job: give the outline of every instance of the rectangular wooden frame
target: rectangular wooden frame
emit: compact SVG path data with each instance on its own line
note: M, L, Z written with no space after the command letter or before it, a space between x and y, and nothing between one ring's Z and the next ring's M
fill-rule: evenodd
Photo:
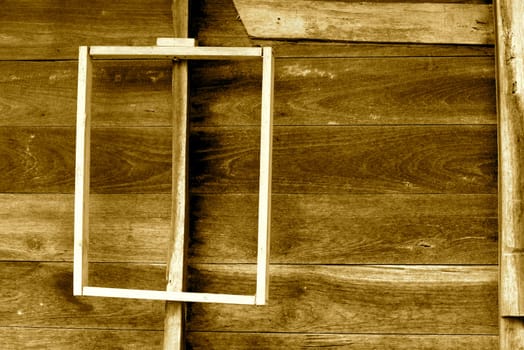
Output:
M79 51L77 111L75 187L73 294L77 296L92 296L173 301L261 305L265 305L268 297L271 206L271 175L274 59L271 47L258 48L246 47L202 47L180 46L146 46L142 47L126 46L80 46ZM93 287L88 285L89 206L90 127L91 111L92 59L152 59L215 60L258 59L262 59L263 70L262 78L260 159L258 225L256 295L242 295L207 293L179 292Z

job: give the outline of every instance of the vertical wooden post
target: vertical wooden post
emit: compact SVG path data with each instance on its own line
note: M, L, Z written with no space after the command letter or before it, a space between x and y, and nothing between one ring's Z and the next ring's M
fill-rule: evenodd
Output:
M173 126L172 155L172 213L170 245L167 267L167 291L183 291L185 284L185 254L188 237L188 185L187 181L188 167L187 151L188 151L188 69L187 61L173 62L172 79L172 122ZM185 308L183 303L167 301L164 327L164 350L179 350L184 349ZM174 34L174 38L184 38L188 36L189 18L189 7L188 0L174 0L172 5Z
M497 98L499 141L499 265L500 270L499 279L500 337L500 350L524 349L524 321L520 317L524 316L524 182L524 25L523 17L524 11L524 0L496 0L495 5L497 77Z
M85 46L80 46L79 51L77 105L76 150L75 185L74 233L74 269L73 294L79 296L83 294L83 286L87 285L88 275L88 260L87 260L89 236L89 189L90 173L89 169L90 165L90 140L91 98L92 64L89 52L89 47Z

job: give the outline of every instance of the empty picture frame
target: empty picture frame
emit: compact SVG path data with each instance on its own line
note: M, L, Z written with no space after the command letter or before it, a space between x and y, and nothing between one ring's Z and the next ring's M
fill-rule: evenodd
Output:
M268 269L269 265L271 206L271 169L274 60L271 48L237 47L157 46L138 47L134 46L80 46L79 51L76 144L75 198L74 219L74 249L73 294L77 296L92 296L160 300L184 302L199 302L262 305L266 304L268 295L269 279ZM93 59L161 59L184 60L223 60L262 59L261 133L260 154L258 229L257 268L256 290L254 295L244 295L146 290L93 287L88 285L89 206L90 172L90 143L92 64Z

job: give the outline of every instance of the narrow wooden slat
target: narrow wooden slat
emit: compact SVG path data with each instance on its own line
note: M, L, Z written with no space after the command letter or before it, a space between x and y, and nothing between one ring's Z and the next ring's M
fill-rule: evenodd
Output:
M494 60L487 57L464 57L460 58L386 58L324 59L278 59L275 79L276 97L274 102L275 114L274 125L409 124L496 124ZM157 61L96 61L93 74L93 127L170 126L171 62ZM0 126L73 126L76 103L76 64L72 62L0 62ZM259 60L227 62L192 62L191 119L195 126L259 125L261 66Z
M35 350L48 349L65 350L69 349L90 350L94 347L103 348L110 346L114 349L125 349L138 350L160 348L162 331L111 330L52 328L0 327L0 337L4 345L9 349L24 349Z
M74 295L82 295L83 286L88 284L88 263L89 225L90 171L91 100L92 74L92 65L87 46L82 46L79 50L78 77L77 117L76 138L76 157L75 180L75 200L74 223L74 282L73 291Z
M273 151L273 193L395 193L446 193L483 194L496 193L496 131L494 126L412 126L376 127L275 127ZM169 193L171 184L171 143L170 130L162 128L125 128L119 129L92 129L92 141L91 188L94 193ZM0 156L3 175L0 179L0 192L73 193L74 135L72 128L4 128L0 129ZM258 189L258 128L194 128L190 140L191 185L194 193L256 193Z
M251 348L273 350L301 349L314 348L346 348L362 350L392 349L403 350L469 350L473 349L484 350L497 350L498 337L494 335L403 335L351 334L306 334L258 333L210 332L188 332L188 342L194 350L211 348L218 350L225 349L238 350Z
M180 292L186 290L187 260L187 251L189 236L189 169L188 165L189 123L189 76L188 61L173 62L171 75L172 81L172 163L171 208L171 223L169 239L166 274L166 291L171 292ZM166 302L165 307L163 350L185 350L186 305L180 302ZM172 9L173 34L175 38L187 38L189 31L189 0L172 0Z
M233 0L249 35L258 38L281 39L300 39L346 41L420 43L457 44L473 44L482 45L494 43L492 11L490 5L470 4L406 3L368 3L340 2L316 0L302 0L299 7L277 0Z
M97 287L92 287L88 286L83 288L83 295L87 296L132 299L160 300L165 301L188 302L212 303L251 305L255 305L255 297L246 295L222 294L185 292L146 290ZM174 331L180 332L178 329Z
M499 271L500 329L500 349L505 350L521 348L524 340L524 324L521 319L511 319L504 316L524 316L524 279L522 273L524 266L522 251L524 247L524 233L522 229L523 213L523 179L524 163L522 159L523 151L521 140L524 135L524 125L522 119L524 112L524 70L523 66L524 60L524 25L521 19L524 8L524 1L503 1L496 1L495 8L496 28L497 40L496 47L497 69L497 105L499 128L499 197L500 267Z
M524 125L522 119L524 112L524 70L524 45L522 41L524 37L524 26L521 22L521 15L524 10L524 2L520 1L513 2L501 1L496 4L497 32L497 102L499 122L499 158L500 234L501 300L501 316L524 316L524 283L519 272L524 267L521 255L524 247L524 232L522 228L524 213L522 201L524 196L523 188L524 184L523 174L524 166L522 155L524 151L520 141L524 134Z
M109 2L101 0L90 1L88 6L81 0L73 0L61 3L53 0L21 0L7 0L2 2L2 11L0 15L0 23L2 23L2 46L0 50L0 59L16 60L21 59L77 59L77 46L86 45L153 45L157 36L172 36L171 11L169 1L159 0L153 0L146 2L139 0L128 0L124 2Z
M268 306L257 308L246 306L207 304L192 304L188 325L188 331L308 333L313 329L315 333L456 334L467 334L498 335L497 266L489 266L297 266L273 265ZM195 290L206 292L211 290L222 293L235 293L252 288L254 284L255 266L215 265L194 265L189 284Z
M285 264L496 264L498 251L497 228L497 195L350 195L344 194L322 195L291 195L273 194L272 199L272 239L271 262ZM146 194L104 195L92 194L90 200L90 262L141 262L166 263L171 202L169 194ZM31 194L1 194L0 199L0 219L2 226L0 233L0 260L21 261L72 261L73 195ZM257 213L258 199L256 194L218 194L214 195L192 195L190 224L192 228L189 261L193 263L255 263L257 247Z
M195 60L223 60L252 59L259 58L263 55L261 48L241 47L201 47L181 46L177 47L167 46L91 46L89 51L93 59L172 59Z
M257 274L256 301L256 305L264 305L267 303L269 287L269 270L271 223L272 179L272 155L273 133L273 98L274 76L274 59L271 48L263 48L263 73L262 86L261 119L260 154L259 198L258 225Z

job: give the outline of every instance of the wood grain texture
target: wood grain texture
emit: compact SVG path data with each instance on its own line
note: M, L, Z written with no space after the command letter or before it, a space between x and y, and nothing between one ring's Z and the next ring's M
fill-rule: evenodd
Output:
M94 65L93 80L92 122L94 127L109 126L166 126L171 124L170 114L171 62L157 61L96 61ZM0 63L0 125L13 126L75 126L77 65L75 62L5 61Z
M493 58L466 57L462 58L372 58L350 59L277 59L276 64L274 125L418 124L496 124ZM94 127L170 126L170 71L171 63L142 61L108 62L95 61L92 122ZM0 62L0 126L74 126L76 65L72 62ZM192 80L191 103L191 118L194 125L260 125L261 62L224 62L192 62L191 67Z
M376 58L354 59L277 59L276 67L274 120L276 125L313 125L386 124L496 124L495 100L494 61L490 58L396 58L380 59ZM211 63L207 62L193 64L192 104L191 116L195 124L214 125L259 125L261 67L255 62L232 63L225 62Z
M342 2L315 0L301 0L299 6L291 6L287 3L277 0L233 0L249 36L259 38L302 40L307 39L312 40L376 42L424 43L447 44L478 44L482 45L494 43L494 29L491 6L476 4L402 3Z
M168 194L110 195L95 195L91 196L90 207L91 211L90 224L90 262L113 261L166 263L167 247L170 213L170 202ZM0 194L0 219L3 228L0 234L0 260L39 261L72 261L73 237L73 194Z
M4 262L0 264L0 282L2 286L0 309L0 326L86 328L144 330L162 330L164 303L144 300L123 300L104 298L74 297L72 293L72 263L38 263ZM129 288L146 287L162 289L164 282L164 268L145 265L90 265L90 285L110 285L114 287Z
M195 304L191 305L188 323L188 331L266 332L291 332L306 333L312 330L319 333L376 333L447 334L498 334L497 301L497 268L493 266L465 267L461 266L297 266L271 265L270 303L262 308ZM194 265L189 282L190 288L204 291L239 292L254 289L254 265Z
M496 193L496 132L493 126L400 127L275 127L273 150L273 193L485 193ZM258 181L255 170L258 166L258 143L253 129L245 128L195 128L190 141L191 183L193 192L222 193L256 192Z
M454 193L477 194L496 193L496 132L494 126L397 126L390 127L275 127L273 150L273 192L278 193L391 193ZM168 128L117 128L111 129L92 129L91 191L95 193L157 193L170 191L171 151L170 132ZM74 130L70 128L16 128L2 127L0 131L0 169L3 175L0 181L0 192L72 193L74 176ZM232 128L194 128L190 137L190 184L194 193L256 193L258 185L258 128L250 127Z
M192 36L198 38L200 45L217 46L271 46L275 49L276 57L343 57L366 56L486 56L493 56L493 46L486 46L434 45L423 45L387 44L347 43L304 41L290 41L260 40L249 38L232 0L200 0L192 2ZM476 1L446 1L438 0L437 2L445 2L472 3ZM481 0L477 3L486 3ZM423 2L432 2L427 0Z
M160 128L126 128L122 129L92 129L91 154L91 192L148 192L169 191L171 175L171 143L169 130ZM72 193L74 185L74 128L11 128L0 128L0 168L3 175L0 186L0 192Z
M440 335L436 336L426 335L381 335L361 334L357 335L347 334L306 334L258 333L208 332L188 332L188 343L193 350L204 349L227 349L236 350L245 349L274 350L324 348L336 348L358 350L467 350L475 349L484 350L497 350L498 337L491 335Z
M133 350L158 349L161 345L162 331L107 330L90 329L44 328L18 327L0 327L0 337L3 343L3 349L8 350L36 350L47 349L64 350L69 349L90 350L94 349L105 350L121 350L128 349Z
M497 240L496 195L335 195L277 195L273 197L272 245L271 262L287 264L497 264ZM170 210L169 194L129 194L125 195L91 195L91 217L90 262L141 262L166 263ZM37 261L72 261L73 196L46 194L1 194L0 199L0 219L2 226L0 233L0 260ZM191 263L256 263L257 196L253 194L239 195L195 195L191 195L191 242L189 254Z
M88 6L81 0L75 0L66 2L54 0L7 0L2 2L2 12L0 16L1 30L3 34L2 46L0 48L0 59L6 60L23 59L76 59L78 45L154 45L156 37L168 36L172 35L172 25L170 1L162 0L153 0L145 2L138 0L127 0L123 2L108 2L100 0L90 1Z

